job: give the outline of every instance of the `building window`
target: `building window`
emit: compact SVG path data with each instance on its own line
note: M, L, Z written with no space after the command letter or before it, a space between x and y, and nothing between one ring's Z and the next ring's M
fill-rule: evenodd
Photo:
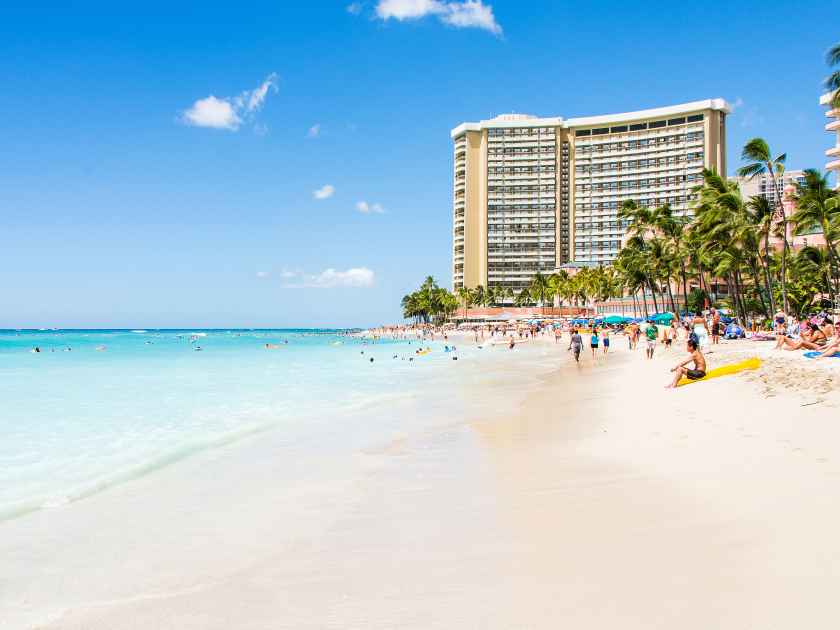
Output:
M685 117L682 117L678 118L668 119L668 126L683 124L687 121Z
M690 122L699 122L703 121L704 117L702 114L698 114L700 115L694 115L687 117L687 121Z

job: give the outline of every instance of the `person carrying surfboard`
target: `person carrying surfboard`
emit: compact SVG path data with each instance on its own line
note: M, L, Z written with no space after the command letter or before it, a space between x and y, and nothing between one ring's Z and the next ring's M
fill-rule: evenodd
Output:
M675 388L683 376L691 380L697 380L703 378L706 374L706 361L704 356L698 348L698 343L694 339L690 338L687 342L687 349L689 353L689 357L670 370L676 374L672 382L665 387L667 388ZM691 362L695 363L693 369L685 367Z

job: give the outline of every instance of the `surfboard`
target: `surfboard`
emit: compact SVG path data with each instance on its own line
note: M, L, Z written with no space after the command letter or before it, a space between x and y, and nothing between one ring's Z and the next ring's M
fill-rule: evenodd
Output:
M737 363L723 366L716 368L710 371L701 379L691 380L683 377L677 385L680 386L697 383L711 379L738 373L743 371L757 369L761 366L761 359L754 357Z

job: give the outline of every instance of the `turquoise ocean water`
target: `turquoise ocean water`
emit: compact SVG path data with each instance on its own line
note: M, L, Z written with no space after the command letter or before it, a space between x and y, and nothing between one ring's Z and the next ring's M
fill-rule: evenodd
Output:
M293 439L307 439L316 434L339 441L350 434L343 421L349 414L367 410L381 418L405 412L412 401L431 414L438 403L454 411L459 393L478 377L505 373L504 353L460 347L455 362L438 341L427 356L415 356L419 342L381 340L373 345L339 331L309 330L111 330L51 331L0 331L0 521L36 510L61 506L175 462L194 453L230 444L261 431L283 431ZM482 370L468 370L470 363L481 362Z

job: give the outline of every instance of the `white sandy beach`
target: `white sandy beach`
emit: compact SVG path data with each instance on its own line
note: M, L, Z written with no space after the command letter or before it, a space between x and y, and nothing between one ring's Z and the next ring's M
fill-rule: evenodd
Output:
M710 368L751 355L767 356L762 370L665 391L669 368L683 353L677 348L646 362L642 348L630 353L619 336L610 357L593 365L586 348L580 367L557 345L557 365L510 410L504 403L516 397L498 386L470 393L477 401L470 418L442 418L425 429L381 436L349 453L329 451L300 458L274 434L196 457L142 479L58 510L47 510L0 524L0 626L10 628L105 629L526 628L626 629L791 628L831 627L840 577L840 510L835 499L840 470L837 382L840 361L811 362L794 353L772 352L772 343L728 342L709 355ZM532 348L514 350L521 369L528 369Z

